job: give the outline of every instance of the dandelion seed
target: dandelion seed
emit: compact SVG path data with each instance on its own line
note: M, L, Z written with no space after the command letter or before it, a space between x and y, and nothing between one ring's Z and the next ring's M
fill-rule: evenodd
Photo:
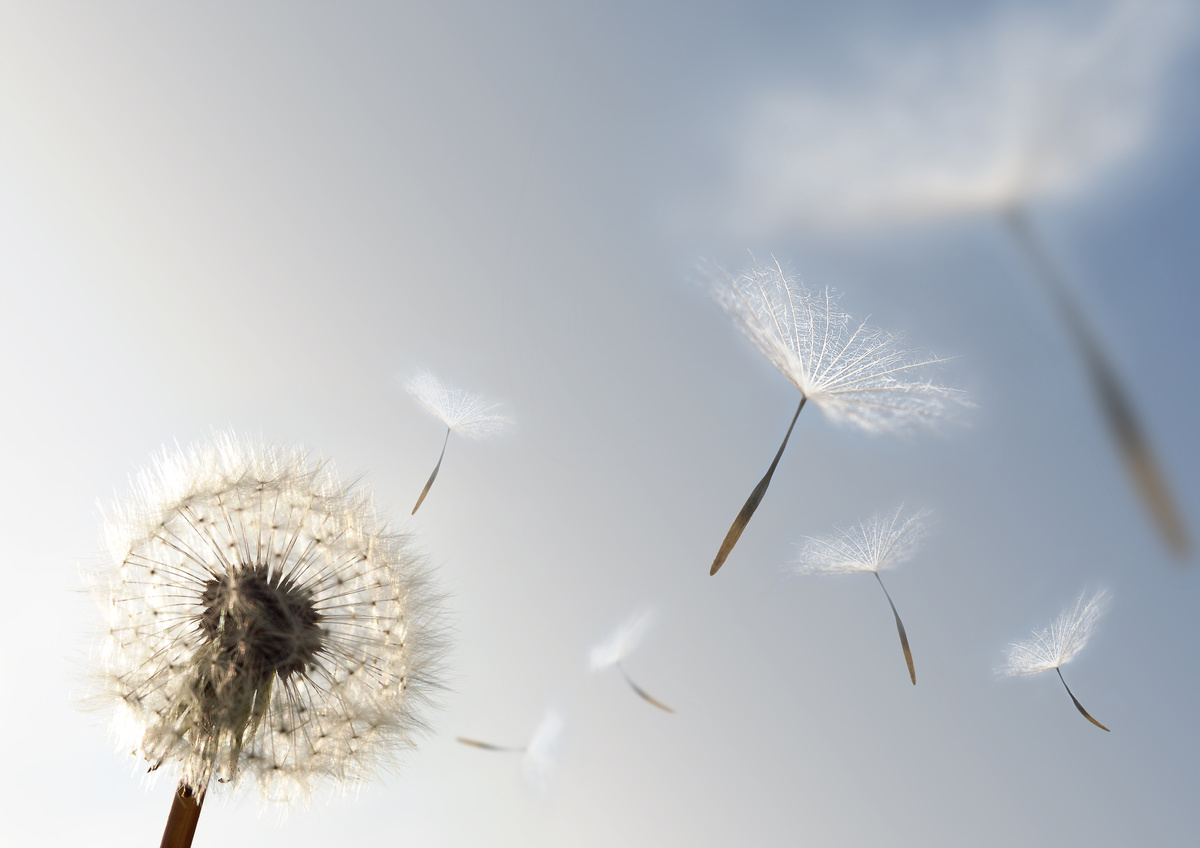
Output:
M328 463L310 461L303 452L243 444L228 434L182 452L167 452L139 476L133 497L113 511L106 528L115 567L102 590L108 625L99 700L115 705L123 745L151 763L151 771L168 764L181 776L163 845L188 845L211 780L235 784L252 777L267 799L282 801L309 794L320 776L344 782L365 777L412 744L435 689L443 646L438 605L423 564L406 537L387 533L365 491L342 484Z
M561 714L551 708L544 714L543 718L535 730L528 744L518 747L498 745L464 737L457 737L457 741L465 745L494 752L523 754L522 767L527 779L540 791L546 791L555 774L557 746L564 724Z
M564 723L562 716L556 711L552 709L546 712L526 749L522 764L525 775L540 791L545 792L554 778L557 768L557 749Z
M619 627L611 636L592 650L590 654L590 664L593 671L616 666L633 692L652 705L669 713L675 713L673 709L650 695L633 681L623 666L623 659L638 645L653 621L654 613L647 608L636 613Z
M997 669L997 673L1008 676L1024 676L1055 670L1079 712L1090 722L1106 731L1110 730L1089 714L1070 690L1063 677L1061 667L1075 657L1087 644L1100 617L1107 611L1110 595L1106 589L1101 589L1088 598L1084 592L1073 607L1065 610L1047 628L1034 631L1031 639L1010 645L1007 664Z
M864 69L869 82L850 89L807 88L787 94L767 93L753 104L741 146L745 171L736 182L751 189L743 206L773 223L850 227L982 213L995 215L1035 273L1080 355L1088 381L1134 487L1170 551L1181 559L1191 554L1189 534L1163 470L1138 419L1137 408L1075 294L1036 235L1026 211L1033 200L1081 192L1147 145L1165 97L1167 72L1195 35L1196 5L1174 0L1149 4L1136 0L1120 0L1078 10L1032 9L1007 12L995 20L914 48L911 44L873 51L878 64Z
M483 401L482 397L444 382L427 372L418 374L407 381L405 387L418 403L439 420L447 429L439 458L412 511L414 515L425 499L438 474L446 449L450 432L454 431L471 438L483 438L503 431L511 422L510 418L498 412L501 404Z
M891 514L878 514L854 528L838 531L837 535L823 539L810 538L791 566L796 574L830 574L873 573L883 590L893 612L902 648L912 683L916 684L915 668L905 629L894 604L882 582L879 571L895 566L911 558L926 531L926 523L930 513L924 509L901 521L902 507Z
M764 496L802 409L809 399L836 423L847 422L870 432L901 432L917 427L931 429L948 418L949 404L966 404L960 391L931 382L910 379L914 370L946 361L922 357L902 347L898 338L863 324L852 325L848 316L838 310L835 296L830 291L814 292L784 272L778 261L769 266L757 264L736 277L720 270L710 276L713 295L747 338L799 391L802 397L784 438L765 476L758 483L728 532L709 572L715 574L732 550Z

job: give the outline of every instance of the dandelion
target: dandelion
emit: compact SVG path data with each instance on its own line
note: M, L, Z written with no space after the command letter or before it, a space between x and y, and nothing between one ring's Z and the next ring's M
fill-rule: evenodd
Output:
M450 432L454 431L471 438L483 438L500 432L512 422L510 418L498 412L501 404L484 401L481 396L453 386L440 380L426 371L411 378L406 382L405 387L418 403L439 420L447 429L439 458L412 511L414 515L426 497L438 474L446 449Z
M412 743L437 682L443 640L438 622L439 608L425 568L406 537L387 533L364 489L343 484L328 463L311 461L303 452L241 443L231 435L219 435L186 451L166 452L139 475L133 497L113 510L105 528L115 565L102 590L108 622L100 698L115 706L122 742L156 769L167 765L181 774L163 844L188 846L211 780L234 784L253 778L267 799L284 801L309 793L320 776L343 782L364 777Z
M745 171L736 183L750 187L744 207L776 224L851 227L983 213L996 216L1046 292L1082 361L1087 380L1134 487L1171 552L1182 559L1190 553L1189 535L1165 474L1140 423L1136 407L1074 291L1035 232L1026 209L1036 199L1077 194L1147 146L1164 99L1167 71L1193 38L1197 18L1194 4L1171 0L1150 4L1137 0L1120 0L1084 10L1013 10L986 25L939 37L936 42L871 50L877 63L845 77L861 80L848 89L807 88L763 94L752 104L740 145Z
M654 615L651 610L645 609L636 613L629 619L621 624L611 636L592 650L590 654L590 664L593 671L616 666L633 692L652 705L670 713L674 713L673 709L650 695L633 681L623 666L623 659L638 645L653 621Z
M764 496L802 409L809 399L836 423L847 422L870 432L902 432L915 427L932 428L948 417L947 406L952 402L964 404L961 392L932 382L909 379L914 370L946 361L923 357L903 348L897 337L861 324L854 326L847 315L838 310L835 296L830 291L814 292L789 275L777 261L772 266L756 265L736 277L721 270L712 278L713 295L751 342L801 394L800 402L782 442L765 476L758 483L728 532L709 571L714 575L725 561Z
M557 749L558 741L565 724L560 713L553 708L548 710L535 730L528 744L519 747L503 746L458 736L457 741L465 745L495 752L523 754L522 766L527 779L541 791L545 791L552 780L556 769Z
M1088 598L1086 592L1080 596L1073 607L1065 610L1045 629L1034 631L1031 640L1010 645L1007 664L998 669L998 673L1008 676L1024 676L1055 670L1079 712L1090 722L1105 731L1110 730L1092 717L1075 697L1067 685L1061 671L1061 666L1067 663L1085 647L1100 617L1107 611L1110 597L1107 589L1101 589Z
M911 558L926 530L926 523L930 513L924 509L901 521L903 506L891 514L879 514L853 528L838 531L837 535L824 539L810 538L791 567L798 574L830 574L873 573L883 590L893 612L902 648L912 683L916 684L915 668L905 629L878 571L895 566Z

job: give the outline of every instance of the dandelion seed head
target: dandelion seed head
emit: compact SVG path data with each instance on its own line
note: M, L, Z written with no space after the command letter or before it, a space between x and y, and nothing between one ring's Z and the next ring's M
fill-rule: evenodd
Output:
M307 797L319 776L345 781L364 777L412 745L435 690L444 640L438 624L439 607L423 563L407 537L387 533L364 490L341 483L328 463L311 461L303 452L241 443L229 434L183 451L166 452L138 477L133 496L110 510L105 531L114 566L101 589L108 627L97 699L113 705L121 745L157 766L177 768L184 783L203 792L213 777L222 783L255 779L266 798L280 800Z
M902 519L903 505L892 512L877 514L855 526L845 529L838 529L834 535L826 538L809 538L790 565L796 574L814 574L875 573L902 563L911 558L927 531L931 511L922 510Z
M1006 676L1019 676L1030 675L1060 668L1067 663L1083 649L1092 635L1096 624L1109 607L1111 596L1108 590L1103 588L1088 597L1086 591L1079 597L1073 606L1065 610L1053 620L1049 627L1034 631L1030 639L1010 645L1006 664L997 669L997 673Z
M472 438L483 438L500 433L512 423L512 419L499 411L501 404L484 400L481 396L444 382L428 372L421 372L406 381L405 388L419 404L451 430Z
M904 348L897 337L861 324L856 325L837 307L837 298L831 291L813 292L776 263L756 264L736 276L718 268L707 274L713 296L753 345L807 398L837 423L846 422L871 432L903 432L916 427L931 429L949 418L952 405L966 405L962 392L930 381L913 379L915 370L945 361L924 357Z
M596 671L615 665L627 656L640 642L656 618L654 610L646 608L638 611L625 621L603 642L593 648L589 655L591 670Z

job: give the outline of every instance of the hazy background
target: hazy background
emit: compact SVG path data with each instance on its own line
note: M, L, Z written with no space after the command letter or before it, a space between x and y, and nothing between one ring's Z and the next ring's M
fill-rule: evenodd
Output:
M457 632L444 712L406 766L330 803L265 814L255 792L207 803L195 845L1184 845L1199 834L1200 568L1171 559L1127 481L1061 323L995 216L996 204L1020 199L1073 281L1129 385L1194 536L1200 536L1197 264L1200 259L1200 63L1195 20L1182 4L821 3L0 3L0 354L5 612L0 618L0 727L4 728L0 831L6 844L157 845L169 805L170 779L142 788L138 763L113 751L102 717L74 709L96 614L78 573L100 563L99 510L163 444L187 444L220 427L314 448L373 487L380 505L436 562ZM941 436L868 437L805 410L758 515L718 577L707 571L727 527L771 459L798 398L691 280L701 257L739 268L752 252L785 261L812 285L837 287L848 311L950 360L937 377L967 390L977 406ZM799 541L904 502L936 511L936 528L919 556L887 577L913 648L919 685L910 685L886 602L870 577L794 578L781 570ZM1007 644L1046 624L1086 587L1111 587L1115 605L1065 678L1110 735L1085 722L1053 676L996 681ZM505 402L520 426L494 442L451 439L439 480L416 518L407 515L440 450L443 431L399 387L419 367ZM672 717L636 699L614 671L589 673L587 652L634 610L652 605L660 620L625 665L642 686L679 711ZM550 705L565 717L555 781L541 794L522 775L519 758L459 746L456 734L522 746Z

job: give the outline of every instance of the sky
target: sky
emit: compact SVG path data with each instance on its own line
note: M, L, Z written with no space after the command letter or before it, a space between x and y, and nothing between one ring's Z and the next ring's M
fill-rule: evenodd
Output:
M0 838L7 844L155 844L174 788L112 745L104 712L80 710L101 618L82 576L106 568L100 519L157 451L227 431L310 449L369 487L395 529L412 534L438 577L453 638L434 726L396 771L286 807L264 806L252 787L207 801L194 844L612 845L1173 845L1197 840L1200 740L1193 716L1200 693L1200 481L1196 223L1200 218L1200 22L1184 3L548 3L91 3L0 1L0 432L8 449L0 495L10 604L0 623L0 723L7 731ZM804 410L756 517L717 576L707 572L727 528L775 452L800 398L699 285L705 267L742 268L772 256L815 289L834 288L845 311L944 361L931 374L973 402L936 433L864 433ZM1193 539L1189 555L1173 556L1128 479L1063 319L1000 215L1013 207L1027 216L1126 388ZM868 575L794 575L786 567L802 542L902 505L934 516L919 551L885 578L911 643L918 683L911 685L886 601ZM1107 734L1082 719L1054 675L998 679L1007 651L1088 591L1107 587L1113 603L1087 646L1062 673ZM451 439L436 483L416 516L409 515L446 432L403 388L420 369L503 402L516 425L494 440ZM591 671L589 652L643 609L656 614L623 668L674 715L638 699L614 668ZM523 747L550 709L563 721L549 781L530 781L520 757L462 746L456 736Z

